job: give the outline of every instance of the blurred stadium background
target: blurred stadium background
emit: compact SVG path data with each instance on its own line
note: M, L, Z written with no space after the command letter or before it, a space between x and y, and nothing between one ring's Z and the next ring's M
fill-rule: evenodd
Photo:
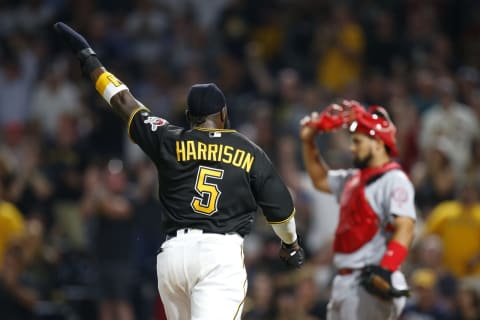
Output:
M105 65L129 86L132 92L156 113L178 125L184 125L185 93L193 82L216 82L226 93L234 127L264 148L277 166L295 198L297 210L297 225L309 257L302 270L288 273L278 261L278 242L260 214L244 246L250 283L244 318L248 320L291 320L324 319L332 275L330 242L337 220L337 207L332 197L314 191L304 171L299 148L298 119L342 97L387 107L398 128L399 160L415 185L418 220L415 244L403 268L414 291L402 319L480 319L479 277L480 273L480 126L480 1L470 0L362 0L352 1L287 0L3 0L0 7L0 320L46 319L159 320L164 318L156 290L155 253L164 237L160 228L161 213L155 198L156 173L149 160L127 139L124 127L81 74L77 62L52 31L52 23L60 20L72 25L88 39ZM317 139L329 163L334 167L349 167L348 134L340 132Z

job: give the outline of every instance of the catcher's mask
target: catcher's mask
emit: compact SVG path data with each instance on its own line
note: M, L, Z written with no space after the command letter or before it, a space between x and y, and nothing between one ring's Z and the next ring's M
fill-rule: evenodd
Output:
M396 134L397 130L390 118L386 110L380 106L371 106L365 111L357 113L355 120L349 125L349 131L352 133L358 132L373 138L379 139L384 142L387 149L388 154L393 157L398 156L398 150L396 146Z

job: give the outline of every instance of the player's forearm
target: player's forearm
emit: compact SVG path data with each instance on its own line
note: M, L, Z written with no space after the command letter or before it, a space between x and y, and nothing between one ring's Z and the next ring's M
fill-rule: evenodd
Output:
M128 121L131 113L140 106L136 100L130 93L127 86L106 70L85 38L81 34L62 22L58 22L53 26L56 30L77 57L80 63L83 73L91 78L98 92L106 101L119 115L124 121Z
M328 185L328 173L329 167L322 158L319 153L315 145L314 140L310 140L302 142L302 150L305 167L310 177L315 188L321 191L330 192Z
M283 243L290 244L294 243L297 239L296 226L294 217L292 217L289 221L284 223L278 224L272 224L272 227L277 236L281 239Z
M414 225L415 223L413 219L406 217L396 217L393 224L394 231L391 239L387 245L386 251L379 264L384 268L388 270L393 271L397 270L401 265L408 255L408 251L413 239L414 231Z
M98 67L91 71L90 71L89 75L97 90L117 114L127 123L132 112L139 107L139 105L126 86L119 80L108 72L104 67ZM108 88L108 86L113 87L113 91L107 92L107 90L112 90L112 88Z
M409 248L413 240L414 236L414 230L415 222L413 219L406 217L396 217L393 224L394 230L391 240L399 243L403 245L404 247Z

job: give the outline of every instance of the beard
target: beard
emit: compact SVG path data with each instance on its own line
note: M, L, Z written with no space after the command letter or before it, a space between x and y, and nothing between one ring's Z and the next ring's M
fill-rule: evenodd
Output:
M362 159L358 158L354 158L353 160L353 164L355 168L362 169L364 169L368 167L369 163L372 158L372 153L370 152Z

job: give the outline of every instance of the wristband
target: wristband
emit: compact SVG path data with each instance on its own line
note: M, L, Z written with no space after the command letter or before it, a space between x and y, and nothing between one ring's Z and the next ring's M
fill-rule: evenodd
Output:
M388 245L385 253L379 265L391 271L396 271L405 259L408 253L408 249L402 244L396 241L391 240Z
M78 56L79 59L81 64L81 68L84 75L89 76L91 72L100 67L103 67L102 63L99 60L96 55L93 54L88 56L82 57ZM87 52L87 49L83 50L83 51Z
M128 87L125 85L112 74L108 72L103 72L99 77L96 82L96 88L97 92L101 94L106 101L110 104L110 101L112 97L121 91L128 90Z
M292 249L298 246L298 239L295 240L295 241L289 244L285 243L286 242L281 241L281 245L286 248L288 249Z

